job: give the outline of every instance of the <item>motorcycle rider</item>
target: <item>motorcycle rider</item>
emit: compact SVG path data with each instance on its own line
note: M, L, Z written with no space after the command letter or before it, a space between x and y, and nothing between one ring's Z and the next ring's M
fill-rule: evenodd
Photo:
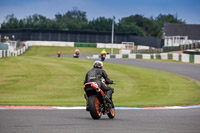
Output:
M96 82L98 84L99 88L100 88L104 91L106 95L105 96L106 101L111 103L113 107L112 100L112 94L114 93L114 89L107 85L108 84L113 84L113 81L109 79L107 74L103 69L103 63L100 61L95 61L93 65L93 68L87 72L87 75L86 73L84 84L90 82ZM85 96L87 102L87 106L86 110L88 110L88 99L86 95ZM105 83L101 81L102 76L105 80Z
M103 54L107 55L107 53L105 49L104 48L101 52L101 55L103 55Z
M80 51L81 50L77 49L75 50L75 54L79 55Z
M58 58L61 56L61 52L59 51L57 52Z

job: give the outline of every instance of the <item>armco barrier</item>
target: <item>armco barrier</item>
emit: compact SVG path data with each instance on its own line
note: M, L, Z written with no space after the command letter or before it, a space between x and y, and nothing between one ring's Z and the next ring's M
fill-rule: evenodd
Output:
M1 58L5 57L4 56L4 50L0 50L2 51Z
M14 51L6 50L0 50L0 58L2 58L12 56L16 56L20 55L24 53L28 47L28 46L26 43L25 46L22 48Z
M200 64L200 55L195 55L183 54L179 54L175 53L171 54L164 53L162 54L119 54L107 55L106 59L113 58L122 58L137 59L160 59L169 60L167 59L172 60L179 61L183 62L190 63ZM90 58L98 59L99 57L99 55L94 55Z
M64 42L50 41L27 41L24 43L28 46L63 46L74 47L74 42Z
M2 50L0 50L0 58L2 58Z
M110 58L115 58L117 56L115 55L110 55Z
M143 58L142 54L136 54L136 59L143 59Z
M6 51L7 50L3 50L3 57L6 57L6 53L5 55Z
M145 59L151 59L151 55L149 54L142 54L142 58Z
M154 55L152 54L150 55L151 59L154 59Z
M127 54L122 54L122 58L128 58L130 56Z
M172 56L172 60L179 61L179 54L175 53L173 53Z
M8 49L7 53L7 57L11 56L10 55L10 51Z
M182 56L183 55L179 54L179 61L182 61Z
M136 54L129 54L128 58L129 57L131 59L136 59Z
M106 59L110 59L110 55L108 55L107 54Z
M194 61L195 65L196 63L200 63L200 55L194 55Z
M162 53L160 54L161 56L162 61L163 60L167 60L168 58L168 54L166 53Z
M189 63L189 55L187 54L182 54L181 61L184 62Z
M122 54L116 54L115 58L122 58Z
M155 54L155 58L153 59L161 59L161 55L159 54Z
M119 49L123 48L121 49L125 48L125 45L123 44L119 44L103 43L92 43L76 42L67 42L51 41L27 41L24 43L30 46L61 46L76 47L88 47L103 48L115 48Z
M167 59L171 59L172 61L173 57L173 54L167 54L168 58L167 56Z
M195 55L191 54L189 56L189 61L190 63L194 63L194 56Z
M97 43L97 48L117 48L118 49L125 48L125 45L123 44L118 44L104 43Z

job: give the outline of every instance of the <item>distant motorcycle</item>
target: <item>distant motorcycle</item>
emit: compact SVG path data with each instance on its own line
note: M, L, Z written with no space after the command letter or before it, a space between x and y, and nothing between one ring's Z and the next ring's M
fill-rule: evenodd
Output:
M61 52L59 50L57 54L58 58L60 58L61 54Z
M106 54L101 54L101 61L104 61L106 57Z
M111 100L106 99L105 94L105 92L99 88L96 82L88 82L90 83L86 83L84 86L85 96L86 94L88 98L88 102L90 114L91 115L93 119L100 119L102 115L103 114L107 114L107 116L111 119L113 119L115 116L115 110L113 102L111 102Z

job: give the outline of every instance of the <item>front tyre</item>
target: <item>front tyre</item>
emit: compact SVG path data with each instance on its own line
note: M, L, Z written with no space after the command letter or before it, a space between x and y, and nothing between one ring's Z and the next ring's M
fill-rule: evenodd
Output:
M100 104L99 100L96 95L93 95L89 96L89 97L88 101L90 113L93 119L100 119L102 115L102 112L100 112Z
M113 119L115 116L115 110L114 106L111 108L110 108L108 113L107 114L110 119Z
M101 61L104 61L105 59L105 57L101 57Z

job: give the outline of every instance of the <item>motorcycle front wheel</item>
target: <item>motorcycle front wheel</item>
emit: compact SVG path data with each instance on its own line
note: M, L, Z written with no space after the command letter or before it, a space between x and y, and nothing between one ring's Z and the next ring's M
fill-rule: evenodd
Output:
M93 95L89 96L89 97L88 101L90 113L93 119L100 119L102 115L102 112L100 110L100 103L98 97L96 95Z
M104 61L105 59L105 57L101 57L101 61Z
M111 119L113 119L115 116L115 108L113 106L111 109L110 107L108 114L107 112L107 116Z

